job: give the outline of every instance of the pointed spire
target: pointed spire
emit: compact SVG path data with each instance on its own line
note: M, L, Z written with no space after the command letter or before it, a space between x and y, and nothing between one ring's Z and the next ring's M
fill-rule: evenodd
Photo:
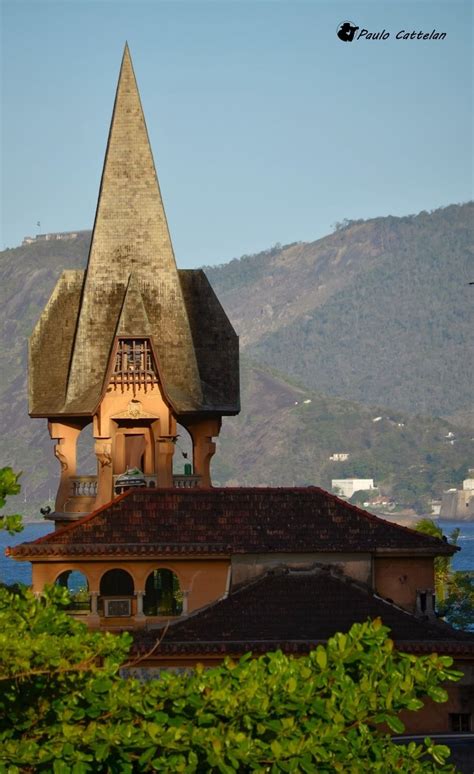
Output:
M143 112L128 45L125 43L108 142L74 348L68 380L67 403L77 406L86 394L100 394L130 274L134 274L134 294L141 294L143 307L152 330L162 372L166 379L170 395L175 391L189 396L189 410L203 399L193 343Z
M102 177L87 274L93 274L96 278L109 276L112 262L116 280L118 271L123 276L136 268L145 273L158 268L176 272L175 260L138 89L127 42L124 49Z

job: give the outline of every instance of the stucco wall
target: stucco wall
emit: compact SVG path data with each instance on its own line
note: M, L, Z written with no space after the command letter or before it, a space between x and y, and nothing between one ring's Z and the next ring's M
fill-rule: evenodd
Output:
M434 589L434 580L433 557L380 557L374 559L374 589L376 593L385 598L392 599L394 603L412 612L415 611L417 590Z
M44 585L54 583L60 574L67 570L79 570L87 577L90 591L100 591L100 580L104 573L111 569L123 569L130 573L134 581L135 591L144 591L147 577L154 569L169 569L175 573L179 580L181 591L188 591L188 612L198 609L223 596L227 586L229 561L225 560L204 560L196 561L164 560L157 559L144 561L123 560L119 561L106 561L34 562L33 567L33 590L39 592L43 590Z

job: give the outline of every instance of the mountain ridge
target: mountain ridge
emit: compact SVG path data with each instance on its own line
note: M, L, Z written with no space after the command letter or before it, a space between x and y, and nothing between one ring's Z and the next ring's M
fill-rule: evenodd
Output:
M473 253L469 241L473 208L472 202L405 218L384 218L344 223L335 233L315 242L277 246L254 256L246 256L219 267L206 267L206 272L232 322L240 329L243 344L242 413L238 419L225 420L213 466L215 482L250 484L317 484L328 487L332 476L374 476L406 501L439 496L444 487L459 485L473 453L469 421L471 384L467 367L462 370L468 333L467 302L471 302L472 288L466 290L460 308L452 308L459 283L472 279L465 258ZM82 269L86 264L90 235L86 231L73 240L35 242L0 253L3 282L0 287L1 348L4 378L0 386L4 444L3 463L23 470L24 493L17 507L30 512L55 491L58 473L45 421L30 420L27 413L26 341L63 269ZM389 271L393 253L405 258L404 277L420 258L422 274L392 314L405 325L405 346L408 334L417 346L405 361L401 386L416 394L425 387L431 394L441 391L445 399L443 413L459 419L460 427L423 415L415 401L409 410L399 408L383 398L396 394L392 386L374 380L370 338L383 326L379 303L372 318L371 299L379 295L384 283L398 283L396 267ZM440 374L427 372L425 355L427 312L434 304L440 314L437 331L447 330L448 367ZM339 348L346 354L352 343L364 369L352 367L344 381L335 369ZM359 337L335 342L334 319L348 334L354 333L354 299L359 299ZM438 256L455 256L447 296L437 299L439 283L446 280L447 266ZM427 297L417 330L417 304L431 264L436 272L426 289ZM316 341L323 351L322 378L307 383L306 375L314 372ZM329 464L329 455L345 444L351 454L348 464ZM361 402L337 393L351 388L364 394ZM371 424L375 411L387 418L375 429ZM453 446L445 441L449 431L457 437ZM325 347L325 324L333 351ZM398 423L410 429L399 432ZM410 459L406 471L401 464Z

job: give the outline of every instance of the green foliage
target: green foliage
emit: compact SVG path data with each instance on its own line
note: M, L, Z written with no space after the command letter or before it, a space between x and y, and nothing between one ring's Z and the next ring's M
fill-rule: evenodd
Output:
M322 302L315 297L313 308L303 307L300 314L286 317L281 309L281 321L245 348L246 353L258 361L280 369L318 391L369 404L386 406L413 414L447 415L472 405L472 388L469 368L459 367L469 348L471 294L466 284L471 279L472 203L405 218L379 218L356 225L349 225L319 243L320 262L314 266L314 281L330 294ZM329 257L344 250L350 265L339 262L341 275L347 266L348 282L331 277L334 290L329 291L325 268ZM255 328L255 311L250 315L243 300L237 304L232 298L241 333L246 340ZM302 260L298 266L292 266L293 275L279 278L280 282L292 283L294 299L298 304L301 288L293 274L304 271L306 261ZM259 282L259 305L271 304L274 289ZM267 261L267 276L275 273L279 267ZM221 292L221 280L216 276L216 291ZM235 282L233 291L236 298L240 287ZM313 245L305 245L309 259ZM357 262L361 270L351 274Z
M239 416L224 424L219 440L219 451L212 463L214 481L224 484L291 486L317 485L330 490L332 478L373 478L382 493L391 497L400 505L415 507L418 513L430 513L430 500L441 496L443 490L460 483L467 473L466 463L472 451L472 430L457 430L443 420L426 417L408 417L400 412L388 412L378 408L371 408L313 392L300 385L291 384L286 377L273 370L260 367L243 357L241 361L242 410ZM349 460L342 462L329 461L333 452L348 452ZM456 432L457 442L452 445L444 438L450 430ZM373 418L382 414L382 420L374 423Z
M438 603L444 603L447 594L447 590L452 574L452 557L448 556L439 556L434 559L435 577L435 592ZM445 537L440 527L432 519L424 518L415 524L415 529L420 532L441 539ZM455 528L449 537L451 543L456 544L459 536L459 529Z
M438 613L454 627L462 629L471 629L474 625L474 573L469 571L452 571L452 557L435 557L435 585ZM440 526L430 519L422 519L415 525L415 529L426 534L442 539L445 537ZM449 534L449 542L456 545L459 537L460 529L456 528Z
M354 492L349 501L351 504L361 505L365 502L370 502L371 498L375 497L379 494L377 489L371 489L369 490L358 490Z
M0 589L0 722L1 774L36 771L74 774L126 772L314 772L398 771L412 774L455 771L447 762L448 748L431 744L402 746L393 744L387 730L401 734L405 727L398 716L401 710L418 710L425 695L440 703L448 697L441 683L461 677L451 667L452 659L433 655L422 658L396 652L380 620L354 625L348 634L337 634L306 657L292 658L278 651L255 659L249 654L236 663L228 658L221 666L206 671L200 666L190 674L161 673L160 678L144 684L118 676L130 644L130 636L92 633L64 612L69 597L64 589L54 588L39 600L26 590L16 595Z
M5 507L7 496L15 495L20 492L20 486L18 482L21 473L14 473L11 467L4 467L0 469L0 508ZM12 534L19 532L23 529L20 515L0 515L0 530L5 530Z
M474 573L471 571L457 571L450 574L447 586L447 593L443 601L439 606L439 613L454 627L467 630L474 628Z

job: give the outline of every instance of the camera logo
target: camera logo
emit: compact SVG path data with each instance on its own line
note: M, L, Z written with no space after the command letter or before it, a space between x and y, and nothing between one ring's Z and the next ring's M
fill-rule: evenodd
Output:
M352 22L348 21L343 21L339 26L337 30L337 35L340 40L346 42L352 42L354 38L355 32L360 28Z

